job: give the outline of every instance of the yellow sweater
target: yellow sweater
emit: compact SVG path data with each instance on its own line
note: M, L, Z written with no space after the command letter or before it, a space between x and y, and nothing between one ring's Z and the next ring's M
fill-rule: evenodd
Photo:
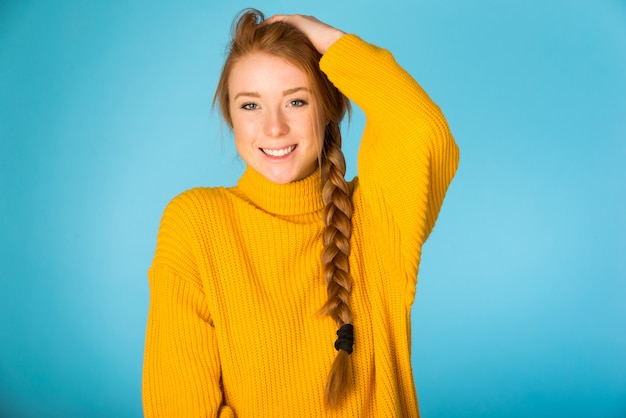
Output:
M249 168L234 188L195 188L176 197L165 210L159 232L155 257L149 272L151 296L146 339L143 382L143 402L146 417L415 417L419 415L410 359L410 310L413 303L422 246L430 233L458 163L458 150L442 114L416 82L397 65L391 54L352 35L344 35L325 54L319 64L334 84L364 110L367 119L358 158L358 177L351 182L354 209L350 264L354 285L351 299L354 321L353 383L341 405L335 410L324 409L323 388L335 354L336 323L318 313L327 296L320 259L323 227L319 171L303 180L285 185L273 184Z

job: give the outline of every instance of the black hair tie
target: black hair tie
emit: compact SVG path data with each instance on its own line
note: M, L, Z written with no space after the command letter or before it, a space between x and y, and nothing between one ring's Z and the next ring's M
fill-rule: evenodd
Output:
M353 350L354 337L353 334L353 324L343 324L337 332L338 337L336 341L334 346L337 351L342 350L346 351L349 354L351 354Z

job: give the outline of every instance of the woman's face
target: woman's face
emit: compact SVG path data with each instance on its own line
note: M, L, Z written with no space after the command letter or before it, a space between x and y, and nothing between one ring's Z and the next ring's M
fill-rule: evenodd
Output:
M305 178L315 170L322 145L324 129L317 101L308 87L308 79L304 72L281 58L257 51L240 58L232 68L228 83L230 101L229 105L236 147L239 154L246 164L271 181L280 184L284 184Z

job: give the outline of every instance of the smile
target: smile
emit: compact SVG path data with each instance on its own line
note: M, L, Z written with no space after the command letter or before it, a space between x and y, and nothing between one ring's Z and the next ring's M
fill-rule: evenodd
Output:
M289 154L295 150L296 146L297 145L292 145L290 146L285 148L279 149L274 149L260 148L262 152L269 156L276 157L282 157Z

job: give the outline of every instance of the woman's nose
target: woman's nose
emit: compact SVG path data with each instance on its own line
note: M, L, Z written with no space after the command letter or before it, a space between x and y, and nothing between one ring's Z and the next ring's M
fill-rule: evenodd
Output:
M286 120L285 116L279 111L270 112L266 115L265 126L265 132L267 136L274 137L279 137L286 134L290 130Z

